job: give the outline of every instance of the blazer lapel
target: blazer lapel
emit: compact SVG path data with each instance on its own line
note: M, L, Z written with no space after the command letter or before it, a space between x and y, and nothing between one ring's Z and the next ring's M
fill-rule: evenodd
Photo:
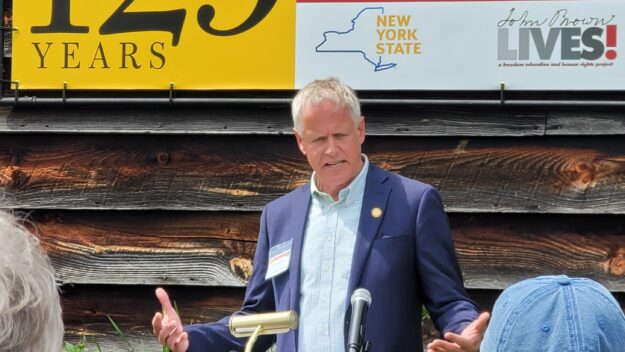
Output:
M389 178L385 171L371 164L370 168L368 171L356 240L353 256L347 294L347 307L350 306L350 298L354 290L356 289L361 277L378 230L384 216L391 188L388 182L384 182Z

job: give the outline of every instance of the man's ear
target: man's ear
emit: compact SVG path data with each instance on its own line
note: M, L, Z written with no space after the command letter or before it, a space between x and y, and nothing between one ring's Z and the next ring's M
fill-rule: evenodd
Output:
M293 128L295 138L296 138L297 143L300 150L303 155L306 155L306 152L302 142L303 141L302 137L299 133L296 128Z
M361 119L357 126L358 137L359 139L360 144L362 144L363 143L365 139L366 129L365 120L364 116L361 116Z

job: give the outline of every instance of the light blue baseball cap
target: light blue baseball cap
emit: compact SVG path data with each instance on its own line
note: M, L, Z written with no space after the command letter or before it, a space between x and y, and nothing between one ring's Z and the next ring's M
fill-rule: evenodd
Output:
M582 278L570 278L566 276L543 276L518 282L505 290L496 301L490 322L480 348L480 352L625 352L625 316L618 303L606 288L593 280Z

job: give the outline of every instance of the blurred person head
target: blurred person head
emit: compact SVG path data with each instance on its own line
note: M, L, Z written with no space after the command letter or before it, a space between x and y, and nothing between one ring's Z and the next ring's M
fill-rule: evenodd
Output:
M489 324L480 348L480 352L519 352L523 351L534 352L625 352L625 317L618 303L606 288L592 280L584 278L571 278L563 276L543 276L522 281L507 288L496 301Z
M42 251L39 245L39 240L22 226L12 214L0 210L0 351L35 351L39 352L52 351L56 352L61 349L64 330L59 295L54 278L53 269L47 257Z

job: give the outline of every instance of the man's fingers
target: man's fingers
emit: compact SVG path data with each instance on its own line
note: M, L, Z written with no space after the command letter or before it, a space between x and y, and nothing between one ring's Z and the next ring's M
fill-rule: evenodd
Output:
M173 347L168 344L168 340L172 334L177 330L178 324L174 321L170 320L164 324L163 325L161 330L158 336L158 340L160 344L170 347Z
M467 338L457 334L451 333L446 333L445 335L445 339L447 343L451 344L456 345L466 350L467 349L471 347L470 345L470 341L467 341Z
M173 310L169 297L167 293L164 289L160 288L156 288L156 295L159 301L162 306L163 310L167 313L171 310Z
M166 345L175 352L183 352L182 348L182 344L180 344L181 340L183 339L183 335L186 334L183 330L181 326L177 326L174 330L169 336L166 341Z
M162 327L162 323L163 317L161 313L160 312L156 312L152 320L152 324L154 336L158 337Z
M173 339L173 344L171 344L175 347L179 345L185 337L186 333L182 331L178 332L180 333L177 332L173 334L170 338L172 341Z
M182 332L176 341L173 346L173 350L176 352L185 352L188 348L189 346L188 335L186 332Z
M439 345L430 343L427 347L427 352L445 352Z
M459 345L456 344L451 342L440 339L437 339L428 345L428 350L430 350L433 352L462 352L462 350Z
M488 322L490 318L490 314L488 312L484 312L480 314L475 323L476 329L479 332L483 334L487 328Z

